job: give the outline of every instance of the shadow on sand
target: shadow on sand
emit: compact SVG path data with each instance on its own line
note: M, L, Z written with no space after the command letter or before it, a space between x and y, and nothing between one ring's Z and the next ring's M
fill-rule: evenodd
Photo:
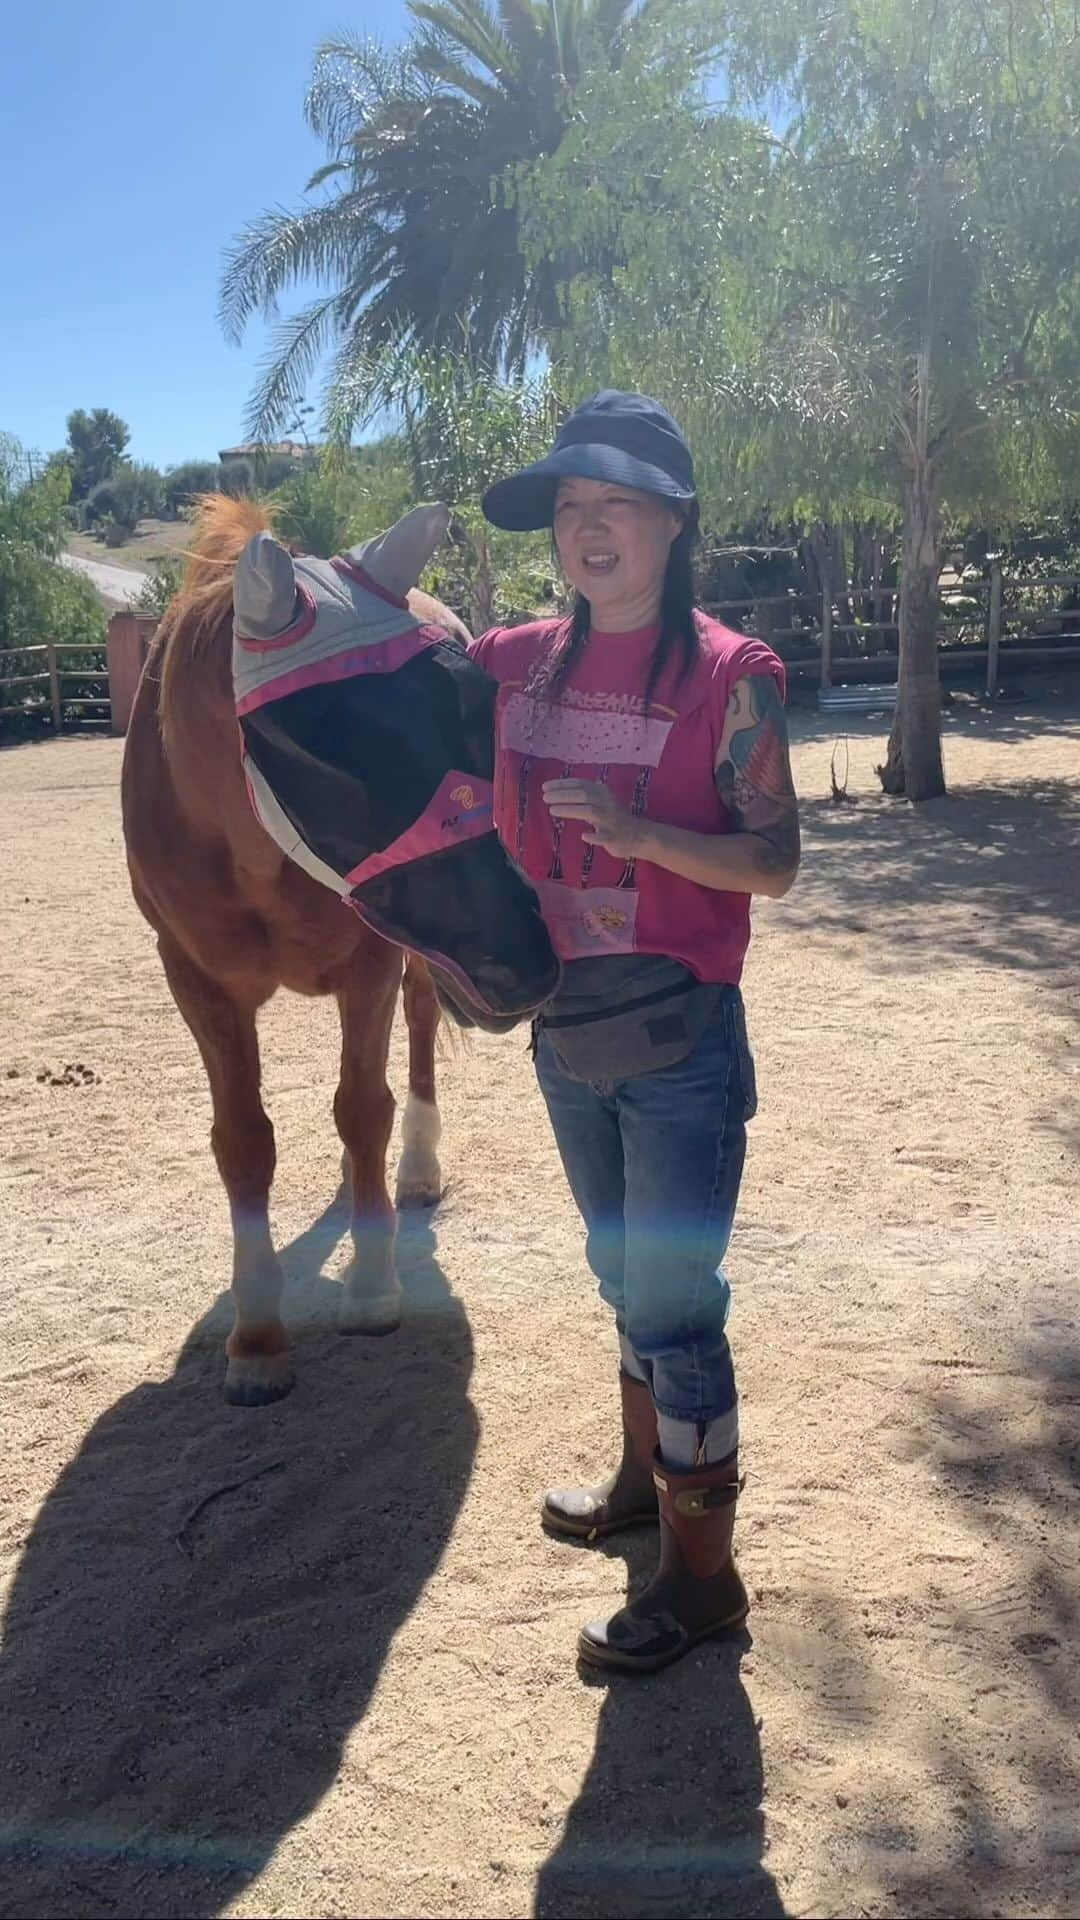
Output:
M765 1865L764 1781L759 1729L742 1681L741 1668L754 1643L746 1630L690 1655L676 1667L652 1677L581 1675L605 1691L593 1759L559 1843L538 1877L535 1911L540 1920L616 1920L622 1916L716 1916L726 1920L777 1920L787 1912ZM656 1535L644 1530L602 1550L626 1561L630 1592L639 1590L651 1575L656 1559Z
M340 1201L284 1252L287 1319L298 1333L299 1385L287 1401L252 1415L223 1406L220 1377L222 1301L190 1333L170 1379L136 1387L98 1420L44 1502L24 1551L8 1610L0 1675L0 1749L4 1790L0 1829L0 1912L19 1916L217 1915L257 1876L282 1838L333 1784L346 1739L367 1707L392 1641L440 1561L470 1480L478 1427L468 1392L473 1354L468 1322L436 1262L427 1223L404 1223L399 1264L408 1307L404 1329L386 1342L343 1341L331 1325L339 1288L320 1269L346 1227Z

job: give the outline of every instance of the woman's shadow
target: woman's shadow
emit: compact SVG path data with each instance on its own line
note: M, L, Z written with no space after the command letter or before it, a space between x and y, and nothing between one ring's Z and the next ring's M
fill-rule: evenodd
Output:
M217 1915L259 1874L285 1834L314 1807L336 1777L344 1743L367 1707L392 1641L440 1561L470 1480L478 1428L468 1392L473 1353L468 1322L437 1264L427 1223L404 1220L399 1262L407 1303L403 1329L387 1341L342 1340L331 1327L339 1290L320 1270L347 1225L340 1200L285 1252L287 1320L296 1332L300 1383L286 1402L252 1413L226 1407L221 1398L222 1302L191 1331L170 1379L136 1387L97 1422L43 1504L24 1550L7 1612L0 1676L0 1913L21 1915Z
M621 1920L621 1916L716 1916L720 1920L781 1920L787 1910L765 1865L764 1781L759 1729L740 1672L753 1646L746 1630L688 1655L680 1664L652 1677L594 1676L592 1682L605 1688L592 1763L559 1842L538 1877L535 1911L540 1920ZM630 1591L643 1587L656 1563L656 1535L643 1531L603 1549L626 1560Z

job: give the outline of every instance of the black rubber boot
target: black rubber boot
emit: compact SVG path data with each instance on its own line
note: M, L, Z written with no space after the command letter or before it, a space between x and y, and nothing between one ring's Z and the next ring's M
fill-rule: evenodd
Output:
M606 1622L592 1622L583 1629L578 1648L580 1658L591 1666L650 1673L675 1662L701 1641L736 1629L746 1620L749 1604L732 1552L735 1507L740 1489L736 1453L723 1462L685 1472L668 1469L656 1458L655 1481L659 1499L661 1553L658 1571L641 1596Z
M657 1418L648 1384L620 1370L623 1434L623 1454L618 1470L603 1483L594 1487L555 1489L546 1494L542 1510L542 1522L551 1533L587 1541L602 1538L624 1528L656 1522L658 1514L657 1490L654 1480L654 1456L657 1445Z

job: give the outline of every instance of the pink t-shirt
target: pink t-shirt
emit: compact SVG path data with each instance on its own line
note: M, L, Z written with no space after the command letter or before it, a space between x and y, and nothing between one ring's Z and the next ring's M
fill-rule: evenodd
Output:
M631 953L664 954L680 960L703 982L738 984L750 934L749 895L706 888L646 861L622 860L584 841L581 822L555 822L541 794L548 779L577 776L607 783L618 800L639 816L700 833L725 833L733 826L716 789L714 771L731 688L741 676L769 672L784 691L784 668L772 649L698 614L701 656L680 682L678 659L666 668L645 711L644 691L658 627L618 635L594 631L551 703L541 689L529 690L561 629L557 620L493 630L472 644L472 657L500 683L496 714L495 823L504 845L535 885L553 944L563 961Z

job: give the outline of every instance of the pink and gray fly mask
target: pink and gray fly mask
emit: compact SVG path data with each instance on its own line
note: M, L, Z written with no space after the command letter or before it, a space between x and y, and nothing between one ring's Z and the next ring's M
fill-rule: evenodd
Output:
M560 973L533 891L505 854L492 825L494 684L457 642L412 614L406 596L446 532L446 508L419 506L386 534L329 561L292 557L267 531L256 534L240 556L235 575L233 673L248 789L260 821L290 859L334 891L383 937L423 956L433 969L442 1000L461 1021L499 1030L533 1014L553 993Z

